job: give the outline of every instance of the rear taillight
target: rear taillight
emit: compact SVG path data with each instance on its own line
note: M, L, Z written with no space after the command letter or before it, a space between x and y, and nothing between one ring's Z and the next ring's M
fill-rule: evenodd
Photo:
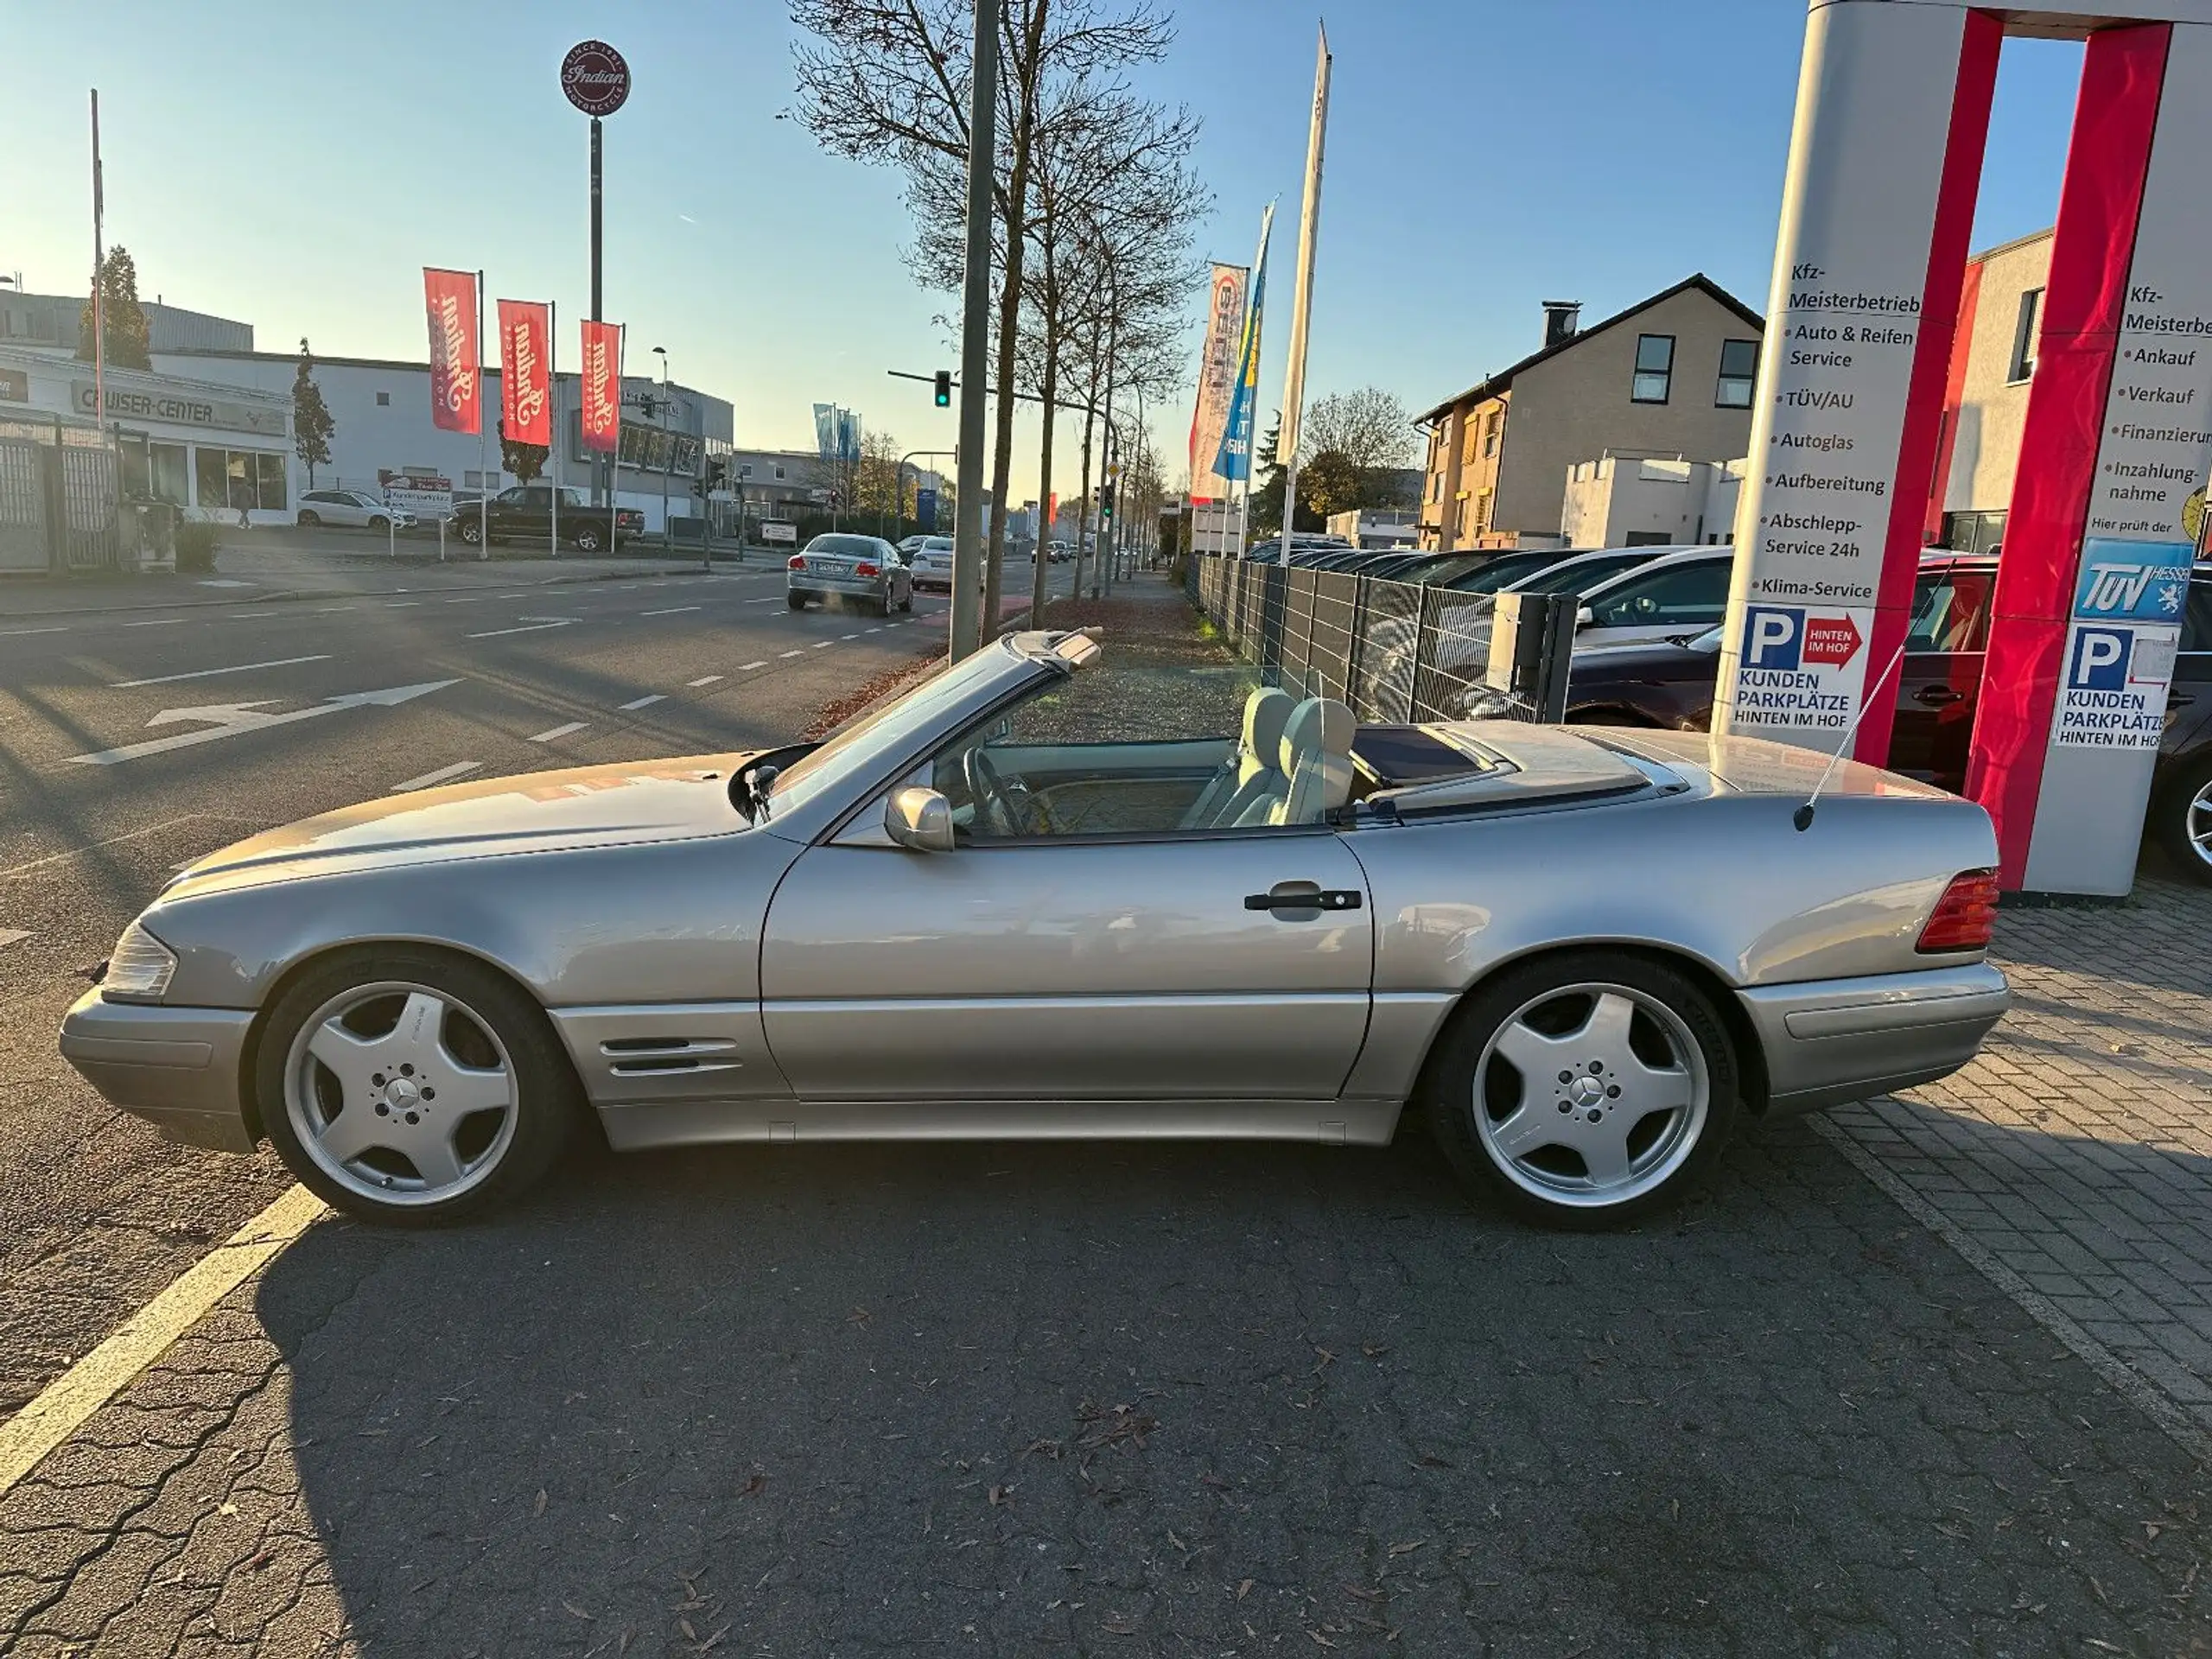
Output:
M1985 950L1990 944L1998 906L1999 889L1997 873L1988 868L1962 873L1953 879L1936 904L1916 944L1920 953L1942 953Z
M861 578L874 578L880 574L878 565L869 563L863 563L857 565L855 574Z
M799 556L792 556L787 561L787 568L793 570L798 570L805 568L805 561L804 557Z

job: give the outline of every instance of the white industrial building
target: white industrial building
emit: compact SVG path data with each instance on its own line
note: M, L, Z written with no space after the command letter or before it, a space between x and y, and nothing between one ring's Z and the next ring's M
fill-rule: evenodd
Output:
M1748 461L1712 461L1610 455L1576 465L1568 473L1561 515L1562 545L1573 549L1733 543L1737 505Z

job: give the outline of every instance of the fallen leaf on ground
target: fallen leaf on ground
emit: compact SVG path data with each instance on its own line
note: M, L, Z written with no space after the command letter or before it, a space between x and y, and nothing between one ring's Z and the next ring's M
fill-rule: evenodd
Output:
M1246 1598L1254 1586L1255 1581L1249 1577L1240 1581L1236 1592L1236 1599L1241 1601Z
M757 1496L765 1487L767 1479L765 1475L756 1472L748 1478L740 1489L739 1497L745 1497Z
M1421 1540L1393 1543L1389 1547L1388 1554L1391 1557L1396 1557L1411 1553L1423 1547L1427 1541Z
M549 1500L547 1491L540 1489L536 1495L533 1509L533 1516L542 1516L547 1507Z
M564 1599L562 1603L565 1610L576 1618L588 1621L593 1620L594 1617L572 1602Z

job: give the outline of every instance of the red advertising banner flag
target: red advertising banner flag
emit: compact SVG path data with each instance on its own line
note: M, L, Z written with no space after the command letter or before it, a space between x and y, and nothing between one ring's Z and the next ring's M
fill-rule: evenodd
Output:
M501 299L497 302L502 378L502 425L505 442L550 448L551 443L550 368L550 318L547 304Z
M618 445L621 380L621 331L619 324L585 320L582 324L581 418L582 444L588 449L612 454Z
M424 277L433 419L440 429L474 434L480 432L480 355L475 276L470 272L425 268Z

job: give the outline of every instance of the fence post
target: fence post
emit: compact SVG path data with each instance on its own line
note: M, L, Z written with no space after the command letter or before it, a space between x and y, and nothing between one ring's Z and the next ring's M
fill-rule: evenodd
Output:
M1366 712L1360 708L1357 694L1359 671L1363 655L1372 578L1355 575L1355 593L1344 654L1344 702L1354 709L1356 718L1366 719Z

